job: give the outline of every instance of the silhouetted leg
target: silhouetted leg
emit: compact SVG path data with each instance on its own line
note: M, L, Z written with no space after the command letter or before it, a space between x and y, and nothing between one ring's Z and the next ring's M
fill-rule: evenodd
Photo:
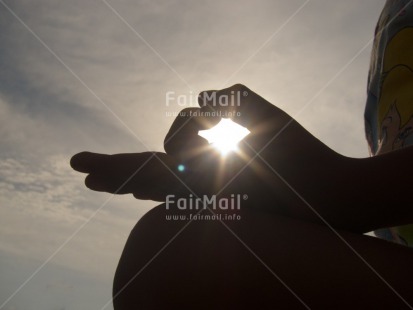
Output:
M132 230L119 263L114 282L114 309L166 309L170 308L189 309L237 309L241 308L258 309L305 309L304 303L313 309L403 309L408 307L397 294L413 305L413 250L374 238L340 231L340 235L370 264L389 285L385 284L353 251L328 228L254 210L239 210L241 220L225 222L240 240L219 221L193 221L181 232L187 221L168 221L165 217L165 205L160 205L146 214ZM190 214L182 211L174 211L175 214ZM202 214L210 214L208 210Z

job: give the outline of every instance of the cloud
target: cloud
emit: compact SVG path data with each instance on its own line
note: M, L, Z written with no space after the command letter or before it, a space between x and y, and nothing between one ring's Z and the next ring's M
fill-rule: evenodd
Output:
M14 310L37 309L51 310L72 309L99 309L110 299L111 283L111 278L97 276L85 270L81 273L75 270L50 263L31 281L7 304L2 309ZM3 301L10 296L41 262L34 259L10 255L4 252L0 252L0 264L2 267L2 280L0 284L0 300ZM7 282L7 286L3 284Z
M117 148L129 151L148 148L162 150L162 137L173 120L166 118L165 92L172 90L178 93L187 93L188 89L184 82L164 64L163 59L190 85L193 91L226 86L238 82L244 83L291 113L296 111L318 92L373 35L374 23L365 20L375 20L381 8L375 1L356 5L347 2L335 4L322 1L311 1L290 23L284 24L304 1L287 2L244 2L235 6L226 1L214 4L185 2L152 3L147 1L110 3L129 24L161 55L161 59L103 3L74 2L54 4L47 0L36 3L36 14L28 14L34 4L15 7L16 11L41 38L89 88L123 120L123 124L107 111L104 106L29 33L9 13L4 19L8 33L5 42L9 49L8 61L14 72L11 80L20 82L15 85L26 98L30 95L30 102L20 100L30 113L51 116L64 111L71 122L83 115L85 120L95 113L106 115L99 129L116 128L124 135L121 140L129 142ZM363 106L369 53L362 55L364 67L352 67L359 77L346 88L360 90L350 103ZM243 62L259 51L230 81L226 80L240 69ZM74 123L72 127L92 129L95 119L90 125ZM335 121L334 114L318 124L329 124ZM323 102L327 89L312 105ZM276 34L268 44L258 51L259 47L274 34ZM138 140L130 134L124 124L138 136ZM325 130L320 138L330 140ZM302 114L299 119L305 121L307 114ZM57 121L65 119L58 114ZM156 121L160 126L151 126ZM34 100L41 93L41 98ZM95 134L89 131L84 134Z
M225 87L240 81L292 115L296 115L372 37L375 24L384 1L341 1L311 0L292 20L288 19L305 1L185 1L108 1L147 43L140 38L101 1L91 2L80 1L21 0L5 2L65 64L58 60L11 14L0 3L0 70L0 220L0 250L15 257L44 261L98 208L111 196L92 192L83 187L83 176L72 171L69 166L70 156L82 150L110 153L162 150L163 138L173 120L165 112L181 110L179 105L166 106L165 93L171 90L178 94ZM109 282L128 233L138 218L154 204L135 201L130 197L115 197L51 262L65 269L63 274L76 274L69 286L85 288L91 278L100 277ZM334 149L351 156L366 156L362 114L364 108L369 52L369 47L296 118L317 137ZM62 286L53 284L53 273L45 272L39 281L58 291ZM62 302L49 307L69 307L71 300L62 298ZM22 262L27 267L25 277L38 265ZM28 306L26 297L18 297L18 304ZM81 275L87 271L93 275L89 280Z
M67 158L54 158L52 157L40 165L33 166L33 163L19 161L13 158L4 158L0 163L0 188L3 205L23 209L33 214L40 213L45 213L50 214L63 212L62 210L76 206L84 202L80 192L80 176L71 171L67 164ZM32 208L27 208L27 206L32 206ZM77 218L81 215L77 213Z

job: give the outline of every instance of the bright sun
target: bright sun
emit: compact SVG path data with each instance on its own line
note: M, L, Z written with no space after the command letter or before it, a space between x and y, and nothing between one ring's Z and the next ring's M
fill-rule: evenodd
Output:
M247 129L237 124L229 119L222 119L217 125L212 128L208 130L203 130L198 133L200 136L205 138L211 144L220 151L222 155L225 155L232 151L236 151L238 148L238 142L251 132Z

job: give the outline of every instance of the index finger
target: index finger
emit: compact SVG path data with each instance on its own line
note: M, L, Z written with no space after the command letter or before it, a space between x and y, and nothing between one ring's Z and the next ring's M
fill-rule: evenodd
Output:
M242 84L236 84L228 88L220 90L204 91L199 96L199 102L200 106L208 106L212 109L218 112L221 117L229 118L235 122L247 128L252 132L266 131L280 128L290 121L291 117L283 111L272 104Z
M80 172L92 174L107 175L117 176L120 175L127 175L139 169L140 169L141 173L149 171L149 174L156 172L155 168L159 166L157 163L161 161L165 163L168 167L171 163L170 158L161 153L150 152L136 153L127 153L110 155L88 152L82 152L75 155L71 158L70 164L73 169Z

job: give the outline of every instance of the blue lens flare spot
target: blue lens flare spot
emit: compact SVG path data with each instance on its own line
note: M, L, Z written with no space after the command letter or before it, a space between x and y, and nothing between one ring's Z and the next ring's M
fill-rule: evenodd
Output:
M179 170L177 171L184 172L185 170L185 166L181 164L179 165L178 165L177 169Z

